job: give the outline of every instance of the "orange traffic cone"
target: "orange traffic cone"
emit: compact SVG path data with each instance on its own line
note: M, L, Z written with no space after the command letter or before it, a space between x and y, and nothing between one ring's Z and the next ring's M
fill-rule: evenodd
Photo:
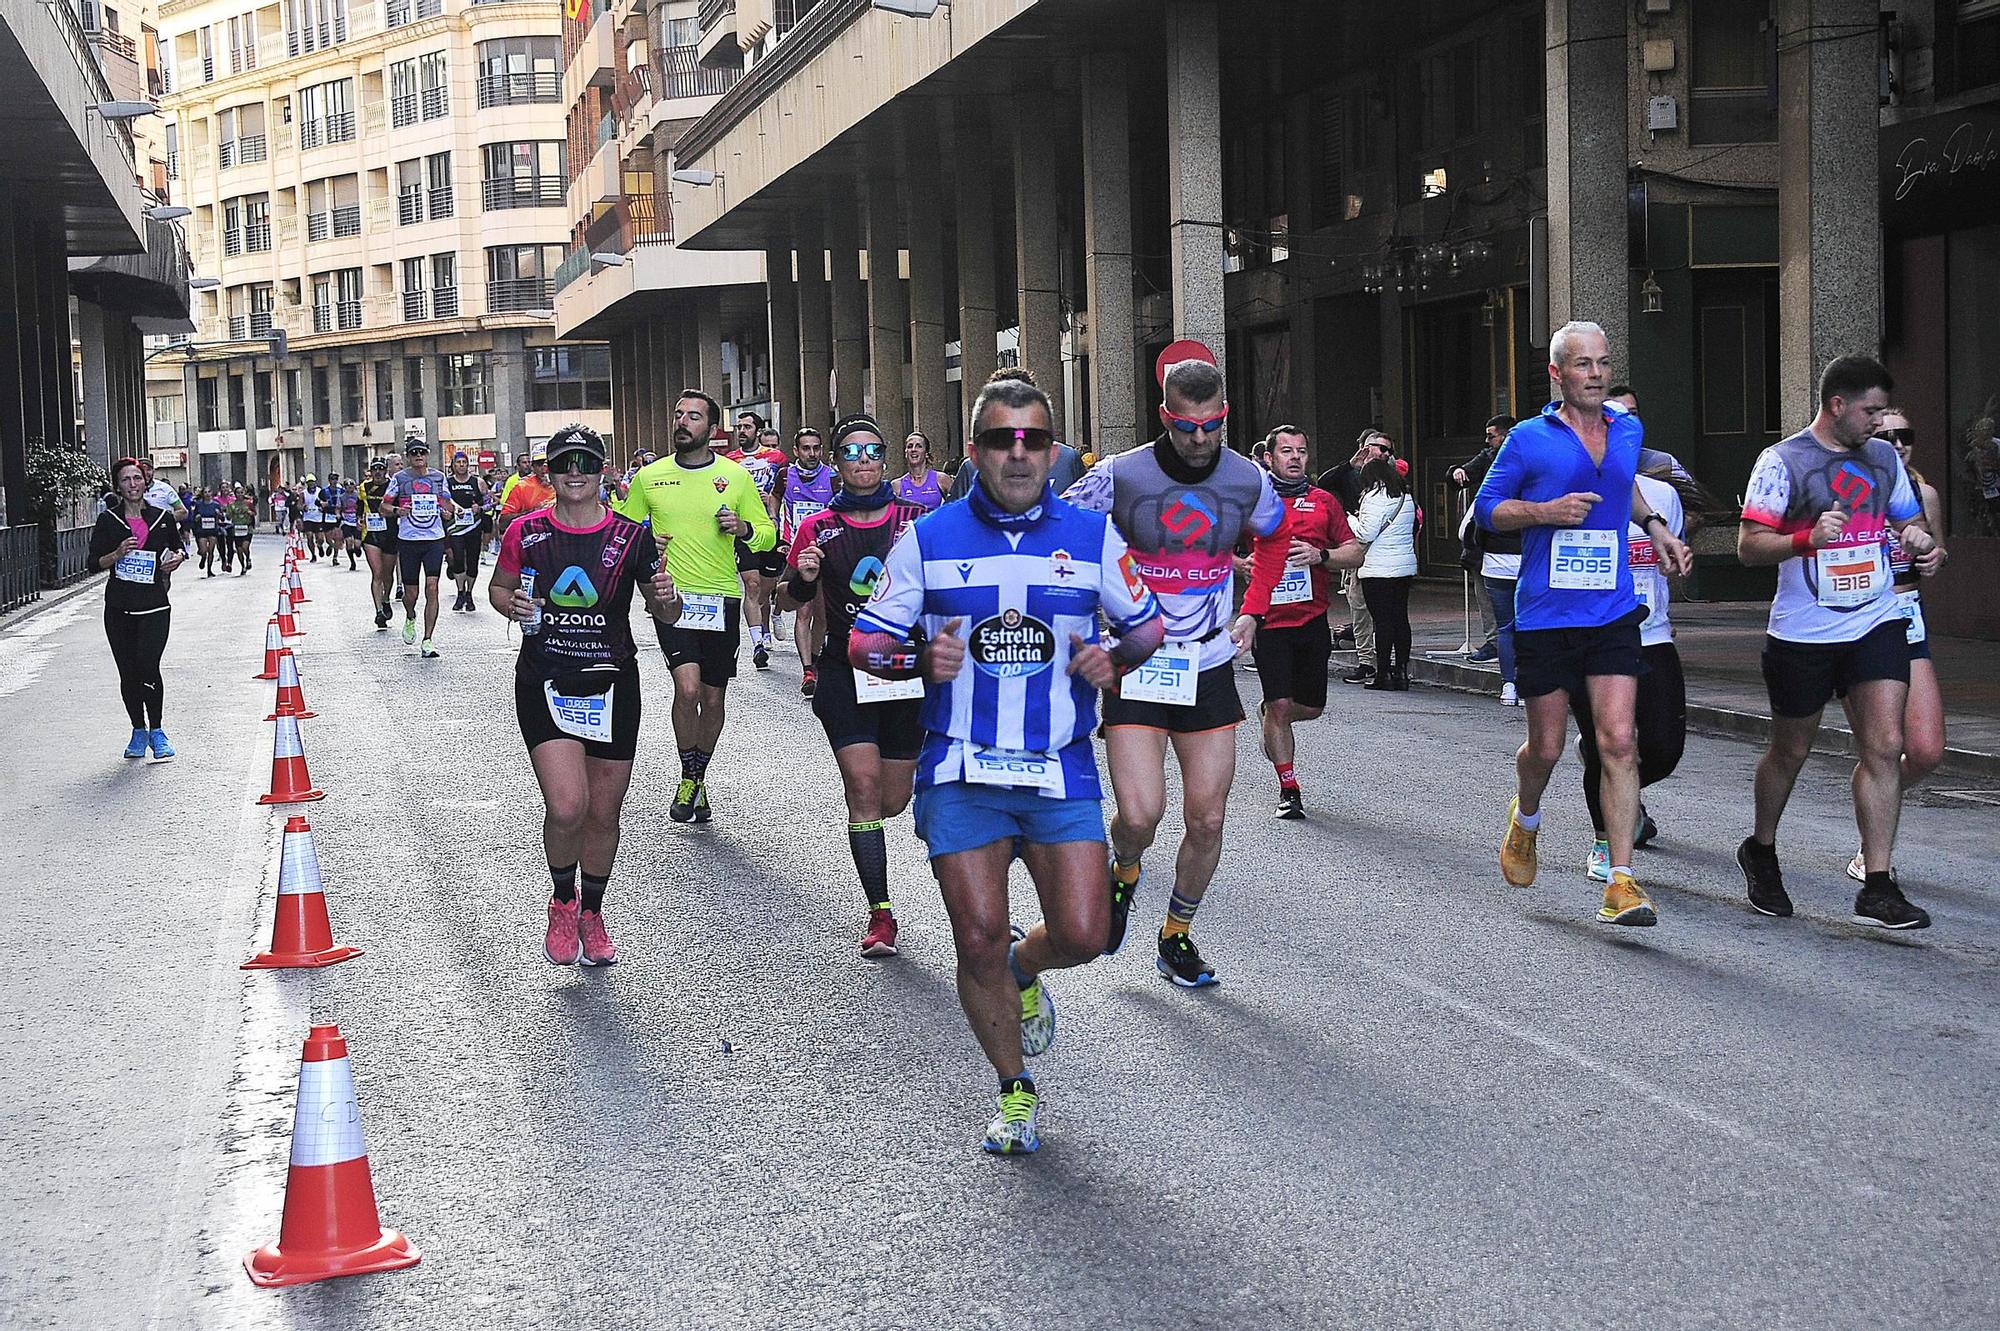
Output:
M305 595L297 564L294 561L287 576L289 596L294 607L310 602Z
M297 717L282 716L277 719L274 743L271 790L258 798L258 803L266 805L314 801L324 798L326 792L312 787L306 762Z
M286 639L304 636L303 630L298 627L287 590L282 585L279 590L277 610L275 615L281 635Z
M362 954L360 949L333 943L314 839L306 818L293 814L288 820L283 833L276 911L271 948L244 963L240 969L303 968L326 967Z
M278 677L278 654L284 647L284 640L277 616L273 615L267 624L263 671L253 676L253 680L272 680Z
M261 1287L281 1287L352 1275L400 1269L416 1265L422 1256L400 1232L381 1227L347 1047L337 1025L313 1025L303 1050L283 1216L278 1241L246 1255L244 1263L251 1281Z
M294 654L288 647L279 651L280 664L275 711L264 720L273 721L287 716L301 719L313 718L318 714L307 709L302 693Z

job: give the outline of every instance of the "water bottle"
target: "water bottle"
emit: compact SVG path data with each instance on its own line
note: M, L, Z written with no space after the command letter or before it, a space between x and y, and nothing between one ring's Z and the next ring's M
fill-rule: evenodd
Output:
M520 628L523 636L533 636L538 633L542 616L542 606L536 602L526 617L520 621ZM520 577L520 588L532 601L535 595L536 585L536 570L532 568L523 568Z

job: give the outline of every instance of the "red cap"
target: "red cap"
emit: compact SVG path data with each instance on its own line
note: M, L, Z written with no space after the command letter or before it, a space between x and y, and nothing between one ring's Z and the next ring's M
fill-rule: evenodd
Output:
M1397 457L1394 461L1399 477L1407 478L1410 468L1407 460Z
M1164 349L1156 361L1155 370L1156 383L1163 387L1166 375L1174 365L1191 360L1197 360L1213 365L1217 363L1214 354L1202 341L1183 339L1174 342Z
M302 1062L329 1061L346 1058L349 1052L337 1025L313 1025L305 1042Z

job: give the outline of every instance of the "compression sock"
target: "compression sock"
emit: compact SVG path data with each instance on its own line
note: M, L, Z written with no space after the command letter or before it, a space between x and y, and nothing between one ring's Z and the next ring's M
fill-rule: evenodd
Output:
M1296 777L1294 764L1290 762L1273 764L1282 790L1298 790L1298 782Z
M767 640L767 631L763 625L753 625L750 629L750 634L753 647L764 645Z
M567 904L576 898L576 883L579 865L574 863L565 867L550 865L549 870L553 886L553 899L557 902Z
M684 770L689 777L699 782L704 780L712 756L710 752L697 749L683 751Z
M848 839L861 884L871 910L889 910L890 902L887 880L886 844L883 820L879 819L867 822L848 822Z
M1177 887L1171 894L1166 919L1161 930L1161 938L1167 938L1190 933L1193 920L1200 905L1200 900L1188 898Z
M608 885L609 875L597 875L583 870L580 875L582 910L601 913L605 894Z
M1864 891L1881 892L1889 891L1897 887L1892 871L1870 871L1865 874Z

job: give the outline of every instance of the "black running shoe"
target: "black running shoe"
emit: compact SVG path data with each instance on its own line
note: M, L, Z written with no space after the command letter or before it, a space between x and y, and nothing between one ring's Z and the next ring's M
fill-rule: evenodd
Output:
M1365 664L1361 664L1353 671L1342 677L1342 682L1350 684L1370 684L1376 679L1376 672L1373 666Z
M1737 848L1736 860L1745 874L1749 901L1753 909L1764 915L1776 917L1789 917L1793 915L1793 906L1784 886L1775 847L1763 848L1747 837Z
M374 619L375 628L378 630L387 630L389 616L385 610L378 610Z
M1159 954L1156 965L1159 972L1177 986L1191 989L1205 987L1219 983L1212 967L1204 962L1189 935L1179 934L1172 936L1162 936L1159 941Z
M692 812L693 822L704 824L710 822L713 815L706 789L705 781L697 783Z
M759 670L768 670L770 657L767 646L760 642L753 646L753 666Z
M1657 824L1642 804L1640 808L1640 824L1634 840L1634 848L1644 848L1657 838L1659 831Z
M1302 804L1302 791L1296 788L1287 789L1281 788L1280 797L1274 817L1281 820L1299 820L1305 817Z
M673 821L685 823L693 819L696 797L700 790L700 783L691 778L683 777L678 784L675 798L669 808L669 816Z
M1852 919L1855 923L1891 929L1922 929L1930 926L1931 921L1927 912L1909 902L1898 886L1893 883L1881 890L1864 886L1856 898Z
M1107 856L1107 875L1110 903L1108 932L1104 955L1115 955L1122 947L1126 939L1130 911L1138 889L1143 880L1143 871L1128 885L1121 881L1115 873L1115 856Z

